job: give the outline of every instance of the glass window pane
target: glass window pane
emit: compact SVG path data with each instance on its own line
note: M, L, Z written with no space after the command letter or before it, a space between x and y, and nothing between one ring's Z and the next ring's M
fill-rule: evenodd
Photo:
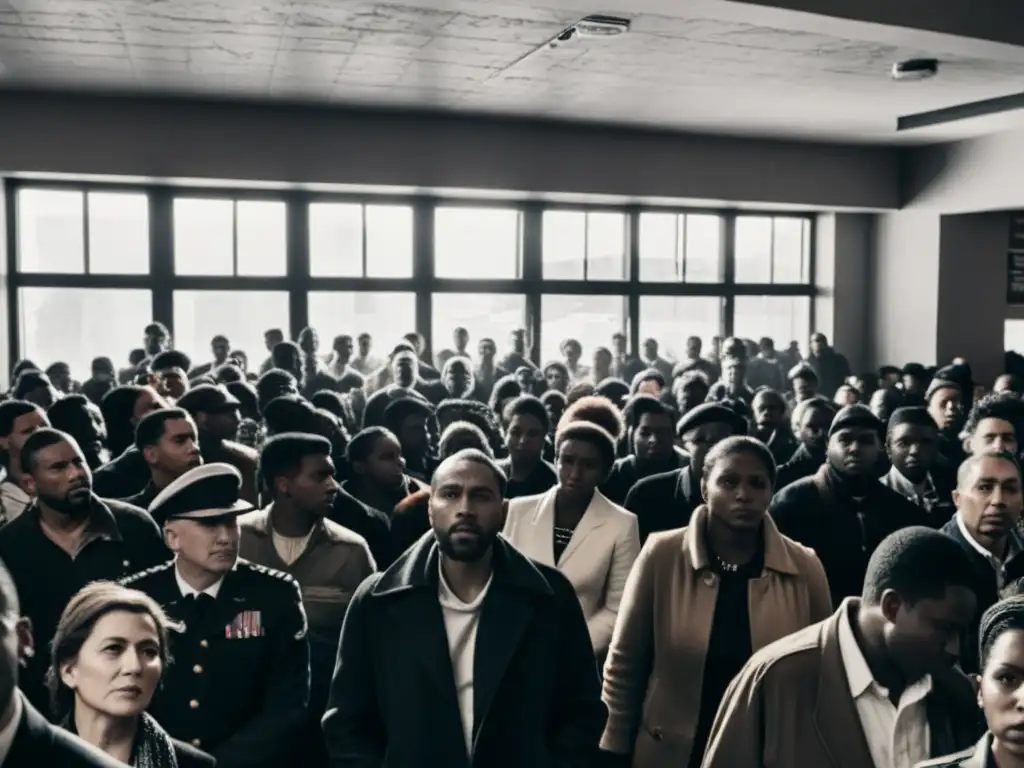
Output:
M757 340L765 336L772 338L777 349L785 349L792 340L801 342L809 336L810 328L810 297L803 296L791 297L765 296L736 296L735 301L734 328L734 336Z
M599 346L610 347L612 334L625 331L626 321L626 297L610 295L543 295L542 299L541 340L541 362L560 359L560 343L570 337L579 340L583 349L583 362L588 365L595 348Z
M490 279L514 279L520 275L520 212L511 209L440 207L435 210L435 260L436 276L442 278Z
M190 355L196 364L206 361L210 355L210 341L214 335L225 335L233 348L246 352L254 368L264 359L265 349L263 333L268 328L289 329L289 305L287 291L245 291L179 290L174 292L173 301L175 346Z
M89 222L89 271L94 274L149 274L149 242L148 195L140 193L117 193L89 192L87 197Z
M237 274L247 276L282 276L286 274L286 207L283 201L237 201Z
M374 340L372 355L383 359L404 334L415 330L415 294L402 292L337 292L317 291L308 293L308 312L310 325L318 331L322 351L326 354L330 352L333 339L336 335L349 334L355 340L361 332L369 332Z
M620 213L599 212L587 214L587 280L626 280L628 271L628 261L626 251L626 216Z
M685 217L685 281L689 283L719 283L722 279L721 261L722 257L721 241L722 231L722 222L720 216L699 214L690 214Z
M772 221L770 217L761 217L741 216L736 218L736 252L735 275L736 283L770 283L771 276Z
M143 328L152 320L152 300L150 290L105 288L99 289L32 287L19 289L19 325L21 354L44 368L57 361L68 362L74 378L80 381L88 379L91 373L91 360L98 356L109 356L116 366L127 365L129 351L142 345ZM116 316L111 311L116 306Z
M18 192L17 205L18 261L19 271L41 273L83 273L85 268L83 204L82 193L77 191L34 189L23 189Z
M641 213L639 219L639 280L647 282L679 282L682 278L682 268L678 232L681 217L676 214L662 213Z
M315 277L363 277L362 263L363 233L362 206L358 204L312 203L309 207L309 236L310 274Z
M1017 352L1019 354L1024 354L1024 320L1006 320L1004 326L1004 350Z
M507 352L509 334L513 329L525 327L525 296L514 294L434 293L433 298L433 331L432 348L435 354L444 349L452 347L454 329L460 326L468 329L470 336L469 348L474 355L480 338L492 338L496 343L500 357Z
M396 278L409 278L413 276L413 212L409 206L366 205L367 277Z
M722 335L722 318L723 298L716 297L645 296L640 298L639 332L641 340L653 336L659 343L659 354L672 361L677 361L685 357L687 337L694 336L701 337L704 349L710 350L712 337Z
M173 207L174 227L174 251L175 273L179 275L199 276L232 275L234 271L233 249L234 245L233 200L194 198L175 198Z
M804 257L804 225L806 220L795 218L774 218L773 284L790 284L806 282L806 265Z
M582 212L562 211L545 211L543 215L542 274L545 279L583 280L584 276L584 262L586 254L586 214Z

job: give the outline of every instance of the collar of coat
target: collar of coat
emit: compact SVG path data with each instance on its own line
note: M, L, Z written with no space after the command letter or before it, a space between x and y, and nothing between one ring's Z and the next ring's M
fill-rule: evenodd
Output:
M438 585L439 560L439 549L433 532L429 531L384 572L371 591L371 595L378 597L418 589L436 590ZM492 570L493 574L492 587L509 587L546 596L553 596L554 592L546 579L535 565L498 535L493 542Z
M769 570L795 576L801 573L789 549L798 544L786 541L767 512L763 520L762 527L764 554L764 567ZM683 546L693 568L697 571L711 567L711 557L706 534L709 511L706 505L702 504L695 511L683 536Z

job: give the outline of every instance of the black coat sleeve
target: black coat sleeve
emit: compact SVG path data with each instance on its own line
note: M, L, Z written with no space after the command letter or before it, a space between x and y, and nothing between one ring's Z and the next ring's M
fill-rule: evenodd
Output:
M307 624L298 583L290 580L290 594L282 597L285 602L272 629L271 639L274 649L274 661L270 678L265 686L261 712L235 733L214 752L219 768L268 768L289 764L295 752L295 745L305 726L310 687Z
M593 766L600 757L598 745L607 720L607 709L601 698L600 682L593 654L593 649L585 618L572 586L564 576L546 569L545 574L554 588L559 602L558 670L553 721L549 727L550 748L557 768L581 768Z
M371 606L367 604L369 594L379 579L379 574L365 580L356 591L348 607L342 627L327 709L322 722L331 768L382 768L387 745L386 733L378 703L373 656L374 643L370 619Z

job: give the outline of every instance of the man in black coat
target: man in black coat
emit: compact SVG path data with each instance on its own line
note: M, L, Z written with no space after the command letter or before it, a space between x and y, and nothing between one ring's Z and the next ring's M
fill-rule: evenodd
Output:
M145 511L119 501L98 498L91 490L91 475L86 459L72 436L49 427L35 431L24 443L19 459L23 470L22 483L35 501L17 518L0 529L0 556L19 590L22 613L31 621L36 647L47 650L62 613L71 597L87 584L97 580L115 580L170 559L155 522ZM49 711L49 696L43 679L49 664L47 651L32 657L21 676L21 688L32 704L42 711Z
M530 561L498 536L505 518L504 477L493 461L480 452L469 448L445 460L434 474L429 507L432 529L385 572L368 577L354 594L343 625L329 704L323 723L332 768L421 768L428 766L495 768L533 767L590 768L598 758L598 743L606 718L586 623L569 581L556 570Z
M781 490L797 480L814 475L825 462L829 430L836 413L834 405L829 401L820 397L813 397L796 404L792 413L791 422L798 446L787 462L779 466L776 481L776 491Z
M977 604L969 638L962 652L961 667L966 673L979 673L978 644L977 632L982 614L999 599L1001 589L1024 576L1024 540L1018 528L1024 506L1020 465L1011 453L985 453L969 457L959 468L957 488L952 494L957 506L956 515L940 530L961 545L967 555L976 576L974 588Z
M884 426L864 405L845 406L837 415L830 428L826 463L813 475L800 480L779 491L771 503L770 512L781 533L815 550L826 572L834 604L839 604L843 599L861 594L868 560L876 547L888 535L907 526L928 524L927 514L913 503L879 482L875 470L882 448Z
M40 768L51 766L65 768L123 768L122 764L64 730L50 724L28 701L18 689L19 667L25 664L36 655L33 645L31 622L21 615L17 591L10 573L0 563L0 764L8 768Z
M635 395L627 402L623 412L626 424L629 455L616 460L608 477L601 489L602 493L615 504L622 505L633 487L641 480L654 475L673 471L686 465L690 461L685 453L674 445L674 429L672 412L666 405L652 395Z
M728 437L747 434L748 425L745 419L732 409L717 403L706 403L686 413L678 423L676 429L689 456L689 465L675 470L649 476L636 483L626 497L624 507L637 515L641 542L652 533L686 526L693 512L702 502L700 487L704 458L714 445Z
M307 627L299 586L291 576L238 558L239 534L237 516L253 507L239 498L241 479L239 472L228 464L210 463L193 469L170 483L150 505L154 516L164 520L164 537L176 560L127 578L121 583L150 595L180 627L170 635L170 649L174 664L167 669L150 711L170 735L214 755L220 768L276 768L293 764L304 729L310 690Z

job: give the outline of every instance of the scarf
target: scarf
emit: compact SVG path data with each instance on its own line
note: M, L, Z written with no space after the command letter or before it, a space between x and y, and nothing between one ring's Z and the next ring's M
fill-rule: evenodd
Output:
M154 718L144 711L141 715L134 748L134 767L139 768L177 768L178 764L171 739Z

